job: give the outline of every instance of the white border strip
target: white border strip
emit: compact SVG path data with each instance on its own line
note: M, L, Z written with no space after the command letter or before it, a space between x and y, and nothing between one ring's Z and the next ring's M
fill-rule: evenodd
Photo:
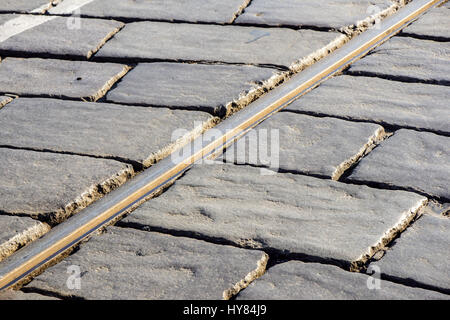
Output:
M23 32L33 28L56 18L58 16L54 16L32 15L22 14L17 17L7 21L2 25L0 25L0 42L6 41L6 40ZM70 14L79 9L83 6L95 0L65 0L59 4L55 7L54 7L47 11L52 14ZM34 13L41 13L48 8L48 4L35 9L30 12Z

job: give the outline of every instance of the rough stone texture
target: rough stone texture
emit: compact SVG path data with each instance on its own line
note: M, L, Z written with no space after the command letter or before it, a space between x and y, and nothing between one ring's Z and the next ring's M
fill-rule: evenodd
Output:
M104 58L152 59L193 61L218 61L232 63L265 64L288 66L293 62L321 48L337 37L339 33L331 32L322 32L307 30L294 31L290 29L262 28L235 26L228 26L162 23L154 22L138 22L127 24L124 29L102 47L95 57Z
M237 18L236 22L239 23L255 25L256 24L275 26L287 25L290 26L309 26L339 29L353 24L377 12L371 10L371 6L377 6L380 11L385 9L393 3L385 0L378 0L374 1L362 0L353 1L345 0L329 0L317 2L317 0L285 0L281 1L265 0L253 0L250 6L245 9L244 13Z
M26 293L21 291L11 290L6 290L8 291L4 291L0 292L0 301L4 300L8 301L9 300L60 300L54 297L48 296L47 296L35 293Z
M27 30L12 37L0 43L0 52L6 55L10 52L24 52L28 55L38 55L47 56L52 55L90 58L100 47L108 39L122 27L123 23L112 20L90 19L83 19L75 20L69 17L54 17L54 19ZM16 15L8 15L13 19Z
M450 138L431 133L406 130L403 129L398 131L390 138L381 144L360 162L349 177L350 180L363 181L369 181L416 190L427 194L445 199L450 199L449 185L450 183L450 153L448 147Z
M264 165L277 170L277 162L279 162L279 168L283 170L299 172L323 176L337 180L348 167L352 164L374 144L368 141L378 141L384 134L383 128L375 124L350 122L344 120L329 118L320 118L285 112L280 112L268 119L247 135L249 138L242 139L228 149L223 156L226 161L240 164L247 163L260 166ZM273 153L265 160L266 151L263 145L267 145L267 150ZM275 131L279 131L279 142L277 141ZM273 158L275 163L264 163ZM277 160L276 151L280 152ZM267 140L264 136L267 132ZM251 141L257 141L253 145ZM245 148L245 152L240 151Z
M147 0L95 0L81 8L81 14L85 16L120 18L142 19L172 21L207 22L227 23L232 21L235 15L239 10L244 0L181 0L154 0L150 2Z
M124 65L108 63L99 63L31 58L32 59L12 58L6 58L0 64L0 92L22 95L31 95L48 96L58 98L77 98L95 101L102 97L107 90L122 76L127 72L128 67Z
M212 116L206 113L193 111L170 110L166 108L149 108L126 106L102 103L94 103L34 98L18 98L0 110L0 138L1 144L17 147L68 152L106 157L112 157L139 162L147 166L160 159L182 143L171 136L175 130L182 128L186 129L187 133L185 140L199 133L212 120Z
M380 260L371 264L378 266L383 274L408 282L424 284L433 287L444 289L450 294L450 267L449 263L450 247L450 220L446 217L439 217L423 215L420 219L412 224L391 246Z
M73 295L89 299L222 299L224 291L233 286L257 268L257 263L266 255L262 252L212 244L203 241L135 230L110 227L105 234L93 238L86 244L82 245L80 250L34 279L27 287L54 292L64 296ZM67 277L67 266L78 265L82 271L81 290L69 290L66 285Z
M409 210L422 202L424 198L415 194L401 191L386 191L293 174L261 175L258 168L215 163L215 165L196 166L178 180L162 195L145 203L119 223L145 229L169 230L183 234L199 234L203 236L247 247L276 249L286 253L299 253L321 260L333 260L345 266L358 259L390 229L400 221Z
M349 72L356 74L368 74L390 78L394 78L407 81L421 81L440 84L450 85L450 42L440 42L428 40L424 40L407 37L394 37L379 47L373 50L371 54L351 65Z
M450 8L447 1L447 6L444 6L432 9L415 22L403 30L402 33L409 35L414 35L414 36L432 39L450 41L450 21L449 17L450 13Z
M361 299L376 300L407 299L448 299L448 296L432 291L417 288L413 288L390 282L381 280L379 289L370 290L366 284L373 281L368 275L348 272L334 266L312 263L304 263L297 261L292 261L273 266L260 278L255 281L239 294L237 300L271 300L275 299L296 300L319 300L328 299L332 300L341 299L348 300Z
M344 75L330 79L311 92L290 104L285 110L296 112L304 112L321 115L328 115L359 120L379 122L397 126L403 126L431 130L441 132L450 133L450 110L447 105L450 98L450 88L446 86L414 83L407 83L370 77L356 77Z
M50 0L2 0L0 11L5 12L30 12L38 8L50 7L52 1Z
M45 224L27 217L21 217L0 215L0 261L8 256L21 247L45 234L50 228L49 226Z
M268 79L276 72L272 69L249 66L212 65L169 63L141 63L124 77L117 87L108 93L107 100L122 103L132 104L134 103L148 105L180 107L207 111L215 113L224 112L226 105L239 97L241 93L245 93L254 88L264 80Z
M124 182L124 176L132 173L130 166L113 160L100 159L77 156L0 148L0 177L0 206L1 210L13 214L26 214L32 216L41 216L58 220L59 217L64 218L77 208L81 207L96 198L98 191L96 187L102 183L102 188L107 190L113 186L119 185Z

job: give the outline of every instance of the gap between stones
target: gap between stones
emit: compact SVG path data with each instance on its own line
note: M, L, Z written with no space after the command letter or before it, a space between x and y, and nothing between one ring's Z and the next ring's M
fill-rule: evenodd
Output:
M388 135L385 131L383 127L377 129L375 133L369 138L368 142L362 146L358 153L353 156L340 164L338 166L335 170L332 175L332 180L338 181L340 178L348 169L357 165L361 159L371 152L379 143L388 137Z
M398 125L380 120L366 119L362 119L354 118L350 116L343 116L327 114L319 112L300 110L282 110L282 112L288 112L296 114L300 114L312 116L319 118L332 118L339 119L351 122L366 123L370 123L377 124L383 127L387 133L391 133L401 129L405 129L412 130L420 132L428 132L443 136L450 137L450 132L448 132L437 130L419 127L410 126L406 125Z
M135 160L121 157L117 156L105 156L92 154L80 153L66 151L47 149L42 149L29 147L25 147L8 145L0 145L0 148L7 149L22 150L45 153L61 154L68 155L80 156L99 159L104 159L113 160L127 164L131 165L136 173L137 172L142 171L144 168L143 164Z
M382 273L380 278L394 283L401 284L406 286L420 288L428 290L435 291L445 294L450 294L450 289L444 288L439 287L420 282L413 279L408 278L406 279L389 275ZM390 242L382 246L379 251L374 254L366 263L366 266L373 262L381 260L384 255L386 251L395 246L395 240L400 238L402 232L398 232L393 234ZM425 211L428 204L430 204L434 201L428 201L428 203L420 208L419 209L417 215L411 218L411 220L405 229L409 227L424 215L427 214ZM445 213L442 214L445 216Z
M233 15L233 16L229 22L231 24L233 24L238 17L242 14L249 5L251 5L252 1L253 0L243 0L243 2L236 12Z
M423 35L405 32L402 32L397 35L400 37L408 37L417 39L422 40L428 40L438 42L450 42L450 38L446 37L435 36Z
M0 262L28 243L33 241L39 238L49 231L52 228L47 223L37 222L35 225L17 234L5 242L0 244Z
M387 80L400 82L407 83L415 83L428 84L446 86L450 86L450 80L428 80L405 76L399 76L388 74L382 74L373 72L363 71L356 71L346 70L344 74L357 77L357 76L368 77L379 78Z

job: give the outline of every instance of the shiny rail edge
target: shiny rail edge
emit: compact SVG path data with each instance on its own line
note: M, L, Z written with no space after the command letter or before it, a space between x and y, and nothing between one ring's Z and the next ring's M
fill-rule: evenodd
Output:
M145 171L66 221L55 227L43 237L31 243L0 263L0 290L6 289L25 278L45 264L75 245L128 210L153 193L177 178L196 162L206 157L214 156L259 123L309 91L336 73L342 70L397 33L403 28L428 10L440 4L446 0L415 0L404 7L395 14L380 22L379 28L369 30L356 37L341 48L300 73L294 76L287 82L271 91L215 127L215 132L222 132L220 136L208 137L208 131L196 139L193 143L182 148L181 157L175 161L173 157L169 156Z

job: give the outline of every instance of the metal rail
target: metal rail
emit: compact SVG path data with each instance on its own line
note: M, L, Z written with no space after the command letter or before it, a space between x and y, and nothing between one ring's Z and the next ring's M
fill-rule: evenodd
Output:
M443 0L415 0L379 24L379 28L369 30L356 37L341 48L300 73L294 76L284 84L274 89L247 107L224 121L214 128L222 134L208 139L208 131L194 141L192 150L192 144L183 148L182 157L175 161L169 156L145 171L77 214L54 228L43 237L23 248L0 263L0 290L10 287L28 276L45 264L89 236L121 215L147 197L178 177L196 162L204 158L218 153L253 127L347 66L390 38L411 22L428 10L445 1Z

